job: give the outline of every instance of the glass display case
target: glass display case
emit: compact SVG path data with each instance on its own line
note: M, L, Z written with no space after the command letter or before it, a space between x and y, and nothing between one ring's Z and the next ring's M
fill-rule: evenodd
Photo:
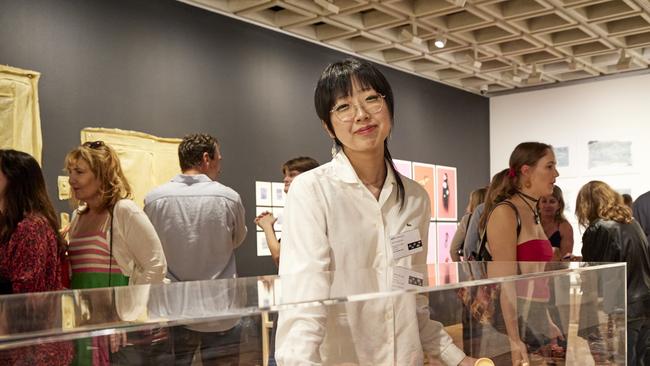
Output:
M343 272L305 273L292 276L271 276L16 295L0 296L0 364L69 364L73 357L85 360L86 364L186 364L293 365L315 364L336 365L389 365L456 364L465 357L488 358L498 365L511 365L519 359L532 365L557 364L576 365L599 364L626 364L626 264L570 263L551 263L463 262L407 268L394 267Z

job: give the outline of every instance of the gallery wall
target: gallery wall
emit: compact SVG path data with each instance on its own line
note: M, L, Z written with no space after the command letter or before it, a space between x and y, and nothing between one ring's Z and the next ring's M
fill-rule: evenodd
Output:
M240 192L246 209L249 234L236 256L241 276L274 273L276 269L269 257L257 257L253 221L255 209L255 181L282 181L280 165L291 157L308 154L322 162L328 161L331 144L315 115L313 107L313 89L321 70L329 63L347 56L329 49L171 0L54 1L46 0L20 1L0 0L0 22L4 30L0 35L0 63L41 72L40 101L44 146L44 170L51 195L55 197L57 176L63 175L62 166L65 153L79 143L80 130L85 127L102 127L135 130L163 137L179 137L192 132L207 132L219 137L223 159L222 182ZM469 191L487 182L489 167L489 103L487 99L388 68L380 67L393 86L396 100L395 127L389 144L394 158L457 167L459 206L464 209ZM56 209L70 211L69 203L56 200Z
M578 228L574 214L576 197L580 187L591 180L603 180L622 193L630 193L634 199L650 189L650 171L647 164L647 158L650 154L650 115L648 111L650 76L646 74L503 96L490 98L490 150L491 172L495 173L508 166L509 155L515 146L522 141L542 141L552 145L559 150L557 154L560 175L556 183L563 189L568 209L565 213L574 227L574 254L579 254L581 247L581 233Z

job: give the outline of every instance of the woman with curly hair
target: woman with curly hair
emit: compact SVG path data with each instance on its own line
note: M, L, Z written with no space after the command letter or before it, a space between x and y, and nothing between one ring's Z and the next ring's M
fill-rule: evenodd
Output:
M631 210L623 202L622 196L605 183L601 181L591 181L583 186L579 191L576 203L576 214L579 224L586 227L583 237L582 255L585 262L627 262L627 349L628 365L649 365L650 352L647 352L650 324L650 251L647 239L640 225L633 219ZM616 290L616 286L606 286L611 290Z
M166 261L160 241L153 226L142 209L131 200L131 188L122 170L119 158L114 149L100 141L85 143L69 152L65 159L65 166L68 172L74 200L79 207L74 212L69 231L69 244L68 251L72 267L71 288L81 289L141 284L162 283L166 273ZM91 345L89 340L78 341L76 363L99 365L108 364L109 359L107 338L94 337ZM122 337L111 337L111 351L115 352L127 341ZM107 308L104 315L100 309L93 309L93 316L98 317L106 316L109 322L112 310Z

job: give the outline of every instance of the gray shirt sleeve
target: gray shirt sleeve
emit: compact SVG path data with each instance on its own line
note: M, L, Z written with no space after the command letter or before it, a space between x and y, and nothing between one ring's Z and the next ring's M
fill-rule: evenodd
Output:
M468 226L463 248L464 257L467 258L474 252L476 252L478 248L479 236L479 224L480 218L483 212L484 204L481 204L477 206L472 215Z

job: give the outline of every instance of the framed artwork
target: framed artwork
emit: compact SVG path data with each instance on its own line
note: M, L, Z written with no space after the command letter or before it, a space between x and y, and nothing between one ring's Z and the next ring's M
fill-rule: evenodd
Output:
M265 182L257 181L255 182L256 192L256 206L272 206L272 186L270 182Z
M283 218L283 212L284 208L282 207L273 207L272 212L275 218L277 219L275 224L274 225L274 231L279 232L283 231L282 230Z
M282 207L285 205L286 195L284 192L284 183L282 182L272 182L271 184L272 200L272 206L277 207Z
M260 256L270 256L271 254L269 249L268 246L264 232L257 232L257 255Z
M411 179L413 179L412 166L412 162L410 161L395 159L393 159L393 164L394 162L395 167L400 174Z
M435 183L435 176L436 166L434 165L414 162L412 163L413 171L413 180L421 184L429 196L431 205L431 220L435 219L436 208L435 199L436 198L435 191L436 184Z
M436 238L437 236L436 231L436 227L435 222L430 222L429 225L428 241L427 254L427 264L433 264L437 263L437 242Z
M452 239L456 231L457 227L457 223L437 223L437 238L438 264L452 263L453 262L450 255L450 248Z
M458 268L458 264L452 262L450 263L441 263L437 265L438 270L437 281L437 285L442 285L458 283L459 279Z
M437 220L442 221L457 221L457 173L456 167L436 166L436 204Z

